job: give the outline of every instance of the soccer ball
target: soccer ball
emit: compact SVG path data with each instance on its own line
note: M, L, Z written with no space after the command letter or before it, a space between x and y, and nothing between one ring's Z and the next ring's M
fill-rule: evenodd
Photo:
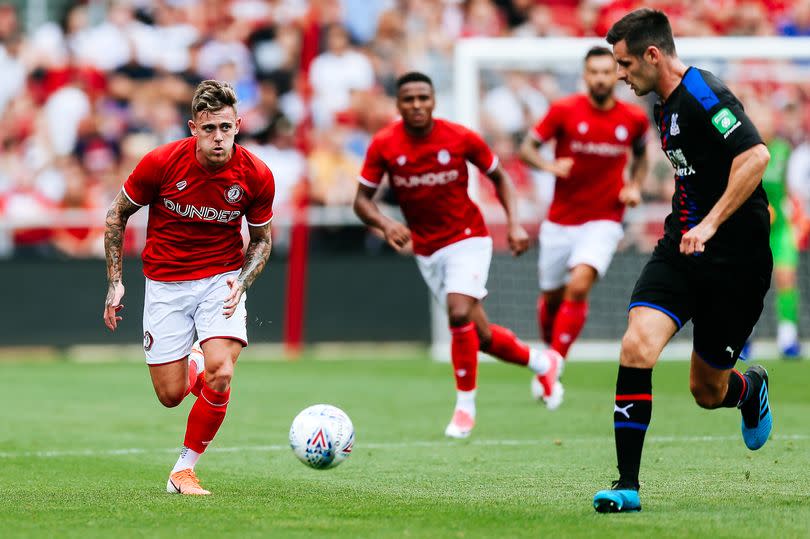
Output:
M334 406L325 404L316 404L301 411L293 420L289 434L290 445L296 457L306 465L316 469L326 469L335 467L348 458L352 452L354 440L354 428L352 422L346 413Z

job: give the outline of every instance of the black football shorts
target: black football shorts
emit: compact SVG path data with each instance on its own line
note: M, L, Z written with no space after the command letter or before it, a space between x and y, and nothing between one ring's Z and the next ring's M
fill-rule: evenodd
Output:
M762 312L764 299L770 285L773 262L770 251L734 262L715 262L702 255L694 257L685 256L662 244L658 245L642 271L631 296L630 309L639 306L651 307L668 315L680 329L691 319L694 327L693 350L709 365L718 369L728 369L733 367Z

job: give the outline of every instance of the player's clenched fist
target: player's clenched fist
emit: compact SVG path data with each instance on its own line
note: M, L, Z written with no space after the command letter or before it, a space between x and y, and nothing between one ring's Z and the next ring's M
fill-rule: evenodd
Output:
M104 317L105 325L113 332L117 327L117 322L123 319L116 314L123 308L123 304L120 303L125 291L123 284L119 281L109 285L105 304Z
M508 235L508 243L513 256L519 256L527 250L529 246L529 236L525 229L520 224L515 224L510 227Z
M712 224L704 221L700 223L682 236L680 247L680 253L687 255L691 255L697 253L703 253L705 249L705 243L714 236L716 229Z
M401 223L394 221L389 221L383 230L387 243L393 248L398 251L407 245L411 239L410 229Z

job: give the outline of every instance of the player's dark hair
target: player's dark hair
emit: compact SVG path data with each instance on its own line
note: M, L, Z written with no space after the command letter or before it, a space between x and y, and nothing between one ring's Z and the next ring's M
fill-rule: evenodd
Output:
M620 41L624 40L631 55L640 57L649 46L655 46L665 54L671 56L676 56L675 45L672 30L667 16L661 11L648 8L643 8L631 12L624 16L611 27L606 37L607 42L613 45Z
M417 72L409 72L404 74L397 79L396 83L397 91L404 85L408 83L415 82L422 82L427 83L433 90L433 84L431 78L421 72Z
M206 112L216 112L226 107L233 107L235 111L237 101L236 94L230 83L224 81L210 80L205 80L198 85L193 96L191 107L192 118L196 118L199 113Z
M587 62L590 58L595 57L600 57L607 56L613 58L613 53L609 48L602 46L595 46L589 49L584 58L584 62Z

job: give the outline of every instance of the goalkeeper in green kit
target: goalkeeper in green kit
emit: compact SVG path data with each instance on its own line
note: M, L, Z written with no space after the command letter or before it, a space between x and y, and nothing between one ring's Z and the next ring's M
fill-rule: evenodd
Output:
M787 167L791 152L791 144L777 134L774 123L774 112L762 106L753 106L749 115L759 131L769 150L771 158L762 180L768 198L771 217L770 245L774 261L775 307L778 322L777 331L777 344L784 359L799 359L801 352L798 336L799 294L797 283L798 249L793 227L791 223L792 205L787 186Z

